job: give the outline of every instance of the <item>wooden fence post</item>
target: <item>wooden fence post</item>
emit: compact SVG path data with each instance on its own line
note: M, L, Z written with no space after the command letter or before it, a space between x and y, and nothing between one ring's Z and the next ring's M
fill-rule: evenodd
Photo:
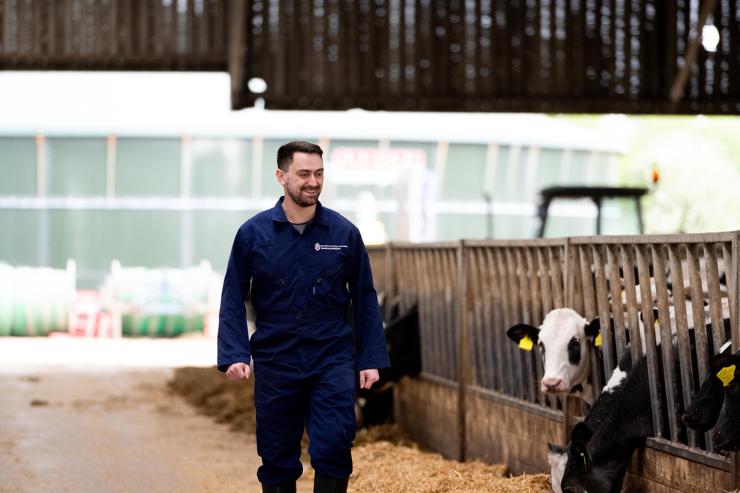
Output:
M574 262L574 249L570 238L565 238L564 251L564 257L565 261L564 272L565 307L574 307L575 285L575 271L578 267ZM576 412L578 398L568 395L563 398L563 416L562 443L567 444L569 440L570 425Z
M465 242L460 240L457 250L458 283L456 294L458 310L458 366L458 404L459 460L465 462L466 454L466 402L467 388L470 381L469 353L468 346L467 321L468 304L465 247Z

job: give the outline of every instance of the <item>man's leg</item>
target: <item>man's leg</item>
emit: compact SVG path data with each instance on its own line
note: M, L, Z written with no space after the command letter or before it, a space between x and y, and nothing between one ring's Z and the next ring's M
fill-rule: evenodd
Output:
M354 406L356 383L356 372L352 361L344 364L339 364L325 370L313 378L310 392L307 425L309 437L309 453L311 457L311 463L316 473L314 493L342 493L346 491L348 479L352 471L351 447L355 434L355 421Z
M307 393L304 380L284 369L276 369L255 363L255 395L257 451L263 462L258 471L258 477L266 491L284 493L295 492L295 481L302 475L302 466L300 462L301 444L307 405Z

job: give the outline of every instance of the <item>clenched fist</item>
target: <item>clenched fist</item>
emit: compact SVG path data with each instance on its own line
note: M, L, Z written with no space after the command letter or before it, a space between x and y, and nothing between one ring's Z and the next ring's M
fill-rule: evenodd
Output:
M241 363L235 363L230 366L229 367L226 372L226 376L233 381L238 381L242 379L249 379L250 375L250 368L248 364L239 362Z
M376 369L369 369L360 371L359 376L360 389L370 389L374 383L379 380L379 371Z

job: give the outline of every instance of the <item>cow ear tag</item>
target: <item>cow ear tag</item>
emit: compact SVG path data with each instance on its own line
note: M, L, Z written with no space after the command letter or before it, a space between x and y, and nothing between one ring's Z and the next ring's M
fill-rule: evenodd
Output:
M735 370L737 365L731 365L721 369L716 375L722 382L724 387L729 386L734 379Z
M532 340L529 336L524 336L519 342L519 348L526 351L531 351L534 345L533 341Z
M594 346L597 347L601 347L603 343L602 338L602 334L603 333L599 332L594 341Z

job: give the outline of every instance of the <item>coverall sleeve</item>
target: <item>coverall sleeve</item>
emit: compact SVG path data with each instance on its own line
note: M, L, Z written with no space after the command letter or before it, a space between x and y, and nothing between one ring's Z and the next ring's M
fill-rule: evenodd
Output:
M220 371L225 372L231 364L241 362L249 364L250 356L249 339L246 318L245 300L249 293L251 277L251 242L245 239L244 226L236 234L228 262L222 290L217 341L217 364Z
M353 309L358 370L385 368L390 366L383 327L375 288L373 282L369 259L364 243L359 232L357 230L352 242L352 266L349 286Z

